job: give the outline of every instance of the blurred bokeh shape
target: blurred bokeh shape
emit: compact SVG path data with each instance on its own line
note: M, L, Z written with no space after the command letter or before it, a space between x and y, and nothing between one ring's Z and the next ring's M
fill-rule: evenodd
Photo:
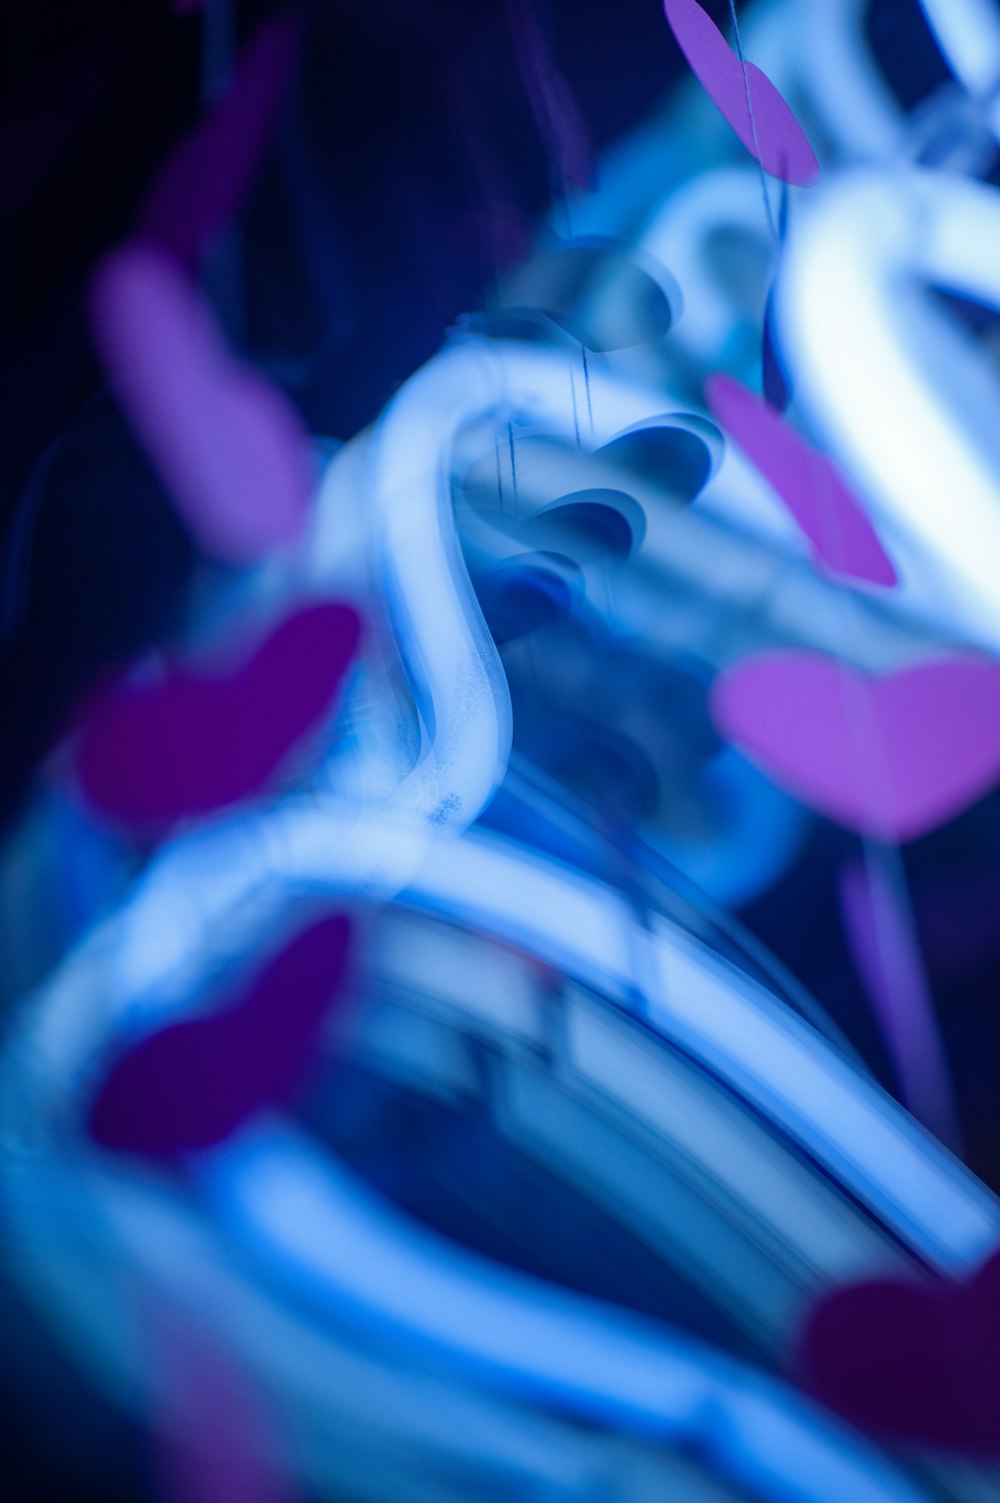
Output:
M73 757L78 783L91 806L113 821L154 834L179 820L205 815L260 793L287 760L329 715L358 643L361 623L350 606L327 602L304 607L282 620L265 639L226 672L206 673L181 664L170 665L161 680L140 683L121 678L96 691L84 708Z
M825 1297L813 1308L799 1338L797 1364L811 1393L855 1424L891 1439L1000 1457L1000 1256L994 1256L967 1280L939 1280L932 1284L884 1280L846 1286Z
M280 12L259 25L241 51L231 85L217 105L176 144L154 178L139 209L134 230L135 237L152 242L187 267L195 267L202 252L237 213L250 188L273 133L281 103L291 80L300 36L295 16Z
M713 416L772 486L808 540L815 560L829 572L875 585L890 586L897 584L897 575L862 504L848 486L833 461L802 438L774 406L727 376L715 375L706 384L706 399Z
M291 403L259 373L230 356L209 308L164 253L136 242L112 252L98 267L91 284L90 309L93 337L119 401L197 544L207 553L230 564L246 565L298 537L304 524L312 488L305 432Z
M100 1086L89 1115L90 1135L104 1148L159 1159L168 1159L219 1143L236 1131L256 1110L287 1100L306 1072L323 1022L340 986L346 967L352 925L344 915L333 915L305 928L269 961L245 991L227 1006L206 1016L175 1022L136 1043L114 1063Z
M695 74L743 145L768 173L787 182L803 186L812 185L820 175L816 156L790 107L765 74L751 62L736 56L710 17L695 0L664 0L664 11L676 39Z
M288 1474L287 1462L279 1442L279 1428L266 1391L221 1328L208 1318L198 1319L178 1302L149 1294L144 1302L154 1380L151 1394L152 1469L157 1503L291 1503L300 1494Z
M919 662L878 677L861 673L836 658L792 650L758 653L737 662L720 675L712 692L712 712L719 730L780 784L815 810L852 829L892 842L911 840L938 827L987 793L1000 777L1000 665L989 658L968 653Z
M841 869L839 883L840 912L850 957L876 1017L895 1070L899 1093L907 1106L938 1138L959 1153L961 1138L948 1067L934 1013L934 1004L910 907L901 864L894 867L883 848L866 849L864 859L848 861Z

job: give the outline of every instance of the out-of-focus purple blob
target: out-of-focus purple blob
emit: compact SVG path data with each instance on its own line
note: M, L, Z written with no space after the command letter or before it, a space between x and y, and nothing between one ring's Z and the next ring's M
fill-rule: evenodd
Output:
M663 0L665 14L677 41L693 71L743 145L770 175L799 187L813 184L819 177L819 163L795 115L773 83L752 62L740 63L714 22L695 0Z
M895 586L898 577L861 503L846 484L832 460L808 444L774 407L729 377L717 374L706 382L706 401L715 419L770 484L809 541L815 560L829 572L881 586Z
M970 1280L925 1286L889 1281L873 1281L843 1288L824 1298L812 1309L800 1337L796 1359L804 1383L814 1396L855 1424L889 1439L990 1455L1000 1455L1000 1256L995 1254Z
M323 918L301 932L265 966L244 994L218 1013L169 1025L136 1044L111 1067L99 1089L88 1119L91 1137L104 1148L164 1160L218 1144L237 1131L255 1111L287 1101L306 1073L331 1004L336 997L346 971L352 924L344 915Z
M195 265L207 244L233 219L252 183L272 134L295 64L299 38L298 21L288 14L278 14L261 23L241 51L232 85L222 100L173 148L155 178L139 210L134 232L136 238L151 241L189 268Z
M16 213L66 157L94 120L115 76L121 51L114 39L103 37L62 55L39 70L11 96L0 117L0 214Z
M74 751L75 770L82 792L94 809L117 822L153 834L182 819L197 817L248 798L264 788L287 759L330 715L339 687L357 648L361 624L352 608L336 603L323 603L304 608L282 621L253 653L225 675L207 676L180 665L171 666L159 682L142 684L121 680L99 690L86 704Z
M156 1410L152 1417L156 1440L156 1478L160 1503L291 1503L297 1492L280 1466L274 1424L261 1391L236 1356L224 1346L221 1333L191 1328L190 1316L177 1314L166 1307L154 1307L150 1324L157 1375Z
M851 958L877 1019L891 1057L905 1104L929 1130L954 1149L959 1145L959 1127L952 1088L930 989L900 867L895 876L884 849L876 848L844 866L840 874L839 893L844 932Z
M307 438L297 414L285 397L258 373L231 357L209 310L181 272L158 250L132 243L112 252L97 268L90 286L90 321L95 344L121 405L195 541L209 554L238 566L258 561L275 548L300 536L312 491Z
M879 678L859 673L833 657L792 650L760 653L737 662L717 679L711 695L712 715L721 733L764 769L767 775L815 810L852 829L889 842L909 840L935 829L988 792L1000 778L1000 664L968 653L926 661Z

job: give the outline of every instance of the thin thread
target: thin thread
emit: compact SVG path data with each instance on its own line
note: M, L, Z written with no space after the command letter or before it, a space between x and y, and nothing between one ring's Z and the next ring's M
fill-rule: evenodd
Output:
M518 489L516 465L515 447L512 423L508 421L507 428L513 496L516 508L518 496Z
M589 422L592 437L595 432L588 362L586 346L581 343L582 362Z
M569 371L573 417L575 439L577 447L581 447L581 442L579 426L575 382L573 370L571 365Z
M962 1156L962 1139L952 1076L919 937L913 905L898 839L875 839L864 829L860 837L879 964L893 1016L888 1018L877 994L868 997L897 1075L898 1087L907 1108L958 1156ZM884 803L891 775L873 704L859 688L845 661L841 676L842 701L852 729L855 761L865 763L865 773ZM827 466L809 463L809 487L816 498L825 549L838 562L847 556L842 517L832 497ZM908 1012L909 1031L919 1039L917 1058L907 1052L900 1022ZM904 974L892 963L893 935L898 936L904 952ZM844 636L845 647L854 633L846 626ZM887 910L886 903L894 905L895 914Z
M766 175L760 157L760 150L757 129L750 88L747 63L743 50L736 10L735 0L729 0L729 7L732 23L737 54L742 68L746 100L751 124L755 160L757 164L762 194L769 231L776 246L781 245L767 189Z

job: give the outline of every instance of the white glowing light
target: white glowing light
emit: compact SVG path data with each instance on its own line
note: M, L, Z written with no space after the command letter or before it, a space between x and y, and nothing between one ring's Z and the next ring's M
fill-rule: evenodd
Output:
M306 1141L275 1134L245 1145L245 1172L217 1177L209 1166L204 1179L210 1194L219 1199L251 1256L260 1248L298 1292L337 1319L394 1341L515 1393L654 1437L705 1445L726 1476L766 1487L791 1503L841 1503L846 1495L863 1503L916 1503L916 1494L900 1475L800 1401L736 1363L621 1312L593 1305L456 1248L378 1201L345 1172L319 1159Z
M807 0L805 7L788 7L786 26L795 25L803 41L792 51L789 63L811 106L820 116L825 133L842 153L861 160L884 159L898 150L903 134L903 118L899 107L875 63L864 33L870 0Z
M995 97L1000 84L1000 15L993 0L919 0L927 20L954 74L972 95L981 99L987 106L989 119L994 131L1000 130L1000 101Z
M1000 642L1000 449L994 417L1000 389L927 302L926 286L937 284L1000 308L1000 263L992 252L1000 233L1000 196L994 188L939 174L897 168L891 173L861 170L837 176L799 211L777 291L781 339L795 376L797 393L827 442L857 480L901 559L906 593L971 638L997 649Z

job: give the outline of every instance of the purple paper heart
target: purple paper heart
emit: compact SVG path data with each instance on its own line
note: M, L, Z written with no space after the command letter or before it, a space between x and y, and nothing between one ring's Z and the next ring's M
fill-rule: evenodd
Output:
M765 74L751 62L742 63L734 54L720 31L696 0L663 0L665 13L675 37L689 65L743 145L768 173L789 183L806 186L816 182L820 167L809 143L791 108Z
M831 572L879 585L895 586L898 577L866 513L829 458L809 445L771 405L727 376L712 376L706 384L706 401L713 416L774 489L811 544L816 561Z
M323 603L300 610L280 623L252 654L225 675L205 676L180 665L169 666L161 682L143 684L118 681L97 692L85 706L74 752L76 775L85 798L102 814L134 828L156 832L181 819L201 816L250 797L265 787L293 751L329 717L339 688L356 650L361 625L353 609L337 603Z
M300 35L295 17L280 13L259 25L240 53L233 81L224 98L173 148L154 180L140 208L135 227L135 237L151 241L189 267L194 267L207 244L234 218L253 181L273 131L294 67Z
M272 958L243 995L219 1012L170 1025L137 1043L114 1064L100 1087L88 1118L91 1137L104 1148L165 1160L219 1143L236 1131L256 1110L286 1102L306 1072L325 1019L345 975L352 926L343 914L323 919L303 931Z
M855 1424L891 1439L1000 1455L1000 1258L997 1254L971 1280L940 1282L930 1287L891 1281L876 1281L843 1288L824 1298L811 1312L799 1342L797 1362L805 1386L817 1398Z
M908 840L932 830L987 793L1000 777L1000 665L987 658L968 654L925 661L879 678L862 674L833 658L802 651L773 651L745 658L719 676L711 696L712 715L722 735L739 747L773 779L811 807L850 828L890 842Z
M312 488L307 437L295 412L284 396L257 373L230 357L208 308L177 269L158 251L132 244L110 254L95 272L90 291L91 326L96 346L122 406L192 535L205 551L231 564L250 564L299 536L304 524Z

